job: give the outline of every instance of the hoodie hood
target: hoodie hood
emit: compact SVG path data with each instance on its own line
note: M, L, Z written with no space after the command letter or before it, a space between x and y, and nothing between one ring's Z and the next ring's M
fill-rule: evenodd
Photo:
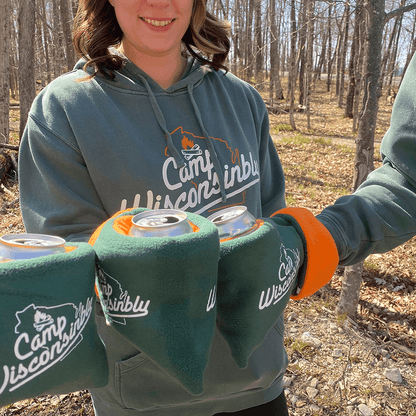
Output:
M224 174L214 145L203 123L203 117L193 95L194 88L203 82L205 75L214 70L207 65L203 65L196 59L192 57L188 57L185 70L181 78L178 82L166 89L164 89L147 74L112 47L111 52L117 54L123 58L125 62L124 66L119 70L114 72L115 77L114 80L109 79L100 75L97 75L101 82L106 82L117 88L140 91L145 92L148 96L151 107L161 129L164 133L168 148L175 160L177 170L185 166L185 162L180 152L174 144L170 133L166 124L165 118L156 98L159 95L168 95L180 92L186 92L189 96L194 112L204 136L211 156L215 171L218 177L222 201L224 204L227 200ZM86 60L81 58L75 66L73 70L83 70ZM93 69L89 66L86 73L93 74Z

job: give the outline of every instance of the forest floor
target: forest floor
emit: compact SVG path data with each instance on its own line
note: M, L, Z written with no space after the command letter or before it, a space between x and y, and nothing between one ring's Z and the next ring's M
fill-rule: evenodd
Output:
M388 253L372 255L366 259L357 316L353 319L336 315L335 310L339 297L342 281L342 268L338 270L329 284L312 297L299 301L290 301L285 313L286 327L285 342L290 362L285 379L285 389L291 416L335 415L378 416L416 416L416 237ZM306 114L300 113L295 114L297 131L290 131L288 114L270 114L270 130L282 162L287 181L287 205L307 208L316 214L339 197L351 193L355 143L351 120L343 117L343 111L337 107L337 98L324 91L323 85L319 85L313 93L312 100L311 129L307 128ZM23 416L65 416L94 415L88 390L57 396L43 396L18 402L0 409L0 416L18 415ZM10 171L2 180L3 186L0 190L0 235L23 232L18 199L18 185ZM391 105L381 97L376 140L375 165L380 167L381 161L377 148L390 123ZM19 110L12 110L11 120L16 129ZM19 144L15 130L12 137L13 144Z

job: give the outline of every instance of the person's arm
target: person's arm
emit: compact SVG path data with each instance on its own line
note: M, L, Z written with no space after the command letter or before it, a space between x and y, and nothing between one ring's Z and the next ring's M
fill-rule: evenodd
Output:
M20 146L19 163L19 181L21 210L26 231L30 233L40 233L60 236L69 241L87 241L93 232L108 216L103 207L90 177L82 156L73 137L63 137L61 126L66 121L61 117L55 132L51 127L47 126L32 114L29 118Z
M368 178L354 194L342 197L332 206L326 208L317 217L330 231L336 242L342 265L354 264L366 258L369 254L386 252L407 241L416 234L416 56L409 66L394 105L391 120L391 125L382 142L381 149L383 161L383 166L371 173Z

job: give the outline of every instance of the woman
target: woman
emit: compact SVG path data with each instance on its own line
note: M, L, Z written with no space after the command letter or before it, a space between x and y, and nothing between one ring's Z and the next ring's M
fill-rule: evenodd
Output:
M269 133L267 110L259 94L250 86L223 69L229 49L228 26L208 13L202 0L81 0L74 35L75 47L83 57L73 71L52 82L35 100L21 144L19 161L21 206L26 231L63 236L69 241L87 241L95 229L118 210L131 207L174 208L206 216L227 206L244 204L255 217L267 217L285 206L283 171ZM204 393L194 397L106 324L101 311L97 312L97 325L108 354L110 373L109 385L91 391L97 416L132 415L179 416L208 416L222 414L277 416L289 415L283 391L283 377L288 362L283 343L283 317L279 318L262 343L250 356L247 368L241 369L237 366L223 337L216 332L204 380ZM412 104L407 110L404 104L382 148L385 162L354 195L343 197L333 206L326 209L317 218L328 228L336 243L341 264L353 264L373 252L383 252L407 240L416 233L416 197L415 140L403 125L413 121ZM413 76L403 83L413 91ZM409 67L413 75L416 71L416 60ZM402 103L399 92L395 105Z
M229 49L228 25L207 13L204 0L81 0L73 39L77 49L83 57L74 70L51 83L35 100L21 146L20 163L20 180L23 217L27 231L58 235L72 241L86 241L100 224L120 209L133 207L174 208L206 216L226 206L244 204L255 217L268 216L284 206L284 176L275 148L270 138L267 111L259 94L251 87L225 71L224 63ZM201 396L192 396L110 327L106 327L102 313L97 316L99 331L107 350L111 373L108 387L91 391L97 416L132 415L210 415L232 412L239 414L288 415L282 381L288 358L283 346L283 317L279 318L261 346L251 355L247 369L242 370L236 365L223 338L216 333L204 382L205 390Z

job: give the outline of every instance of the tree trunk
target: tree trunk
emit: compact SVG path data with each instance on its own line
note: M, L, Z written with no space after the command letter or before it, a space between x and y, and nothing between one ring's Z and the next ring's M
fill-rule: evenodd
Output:
M357 56L357 52L359 44L360 29L361 19L360 20L361 6L360 1L358 1L356 6L354 32L352 42L350 55L349 72L349 85L346 99L346 103L344 116L348 118L353 118L354 99L356 88L356 80Z
M416 51L416 35L415 37L416 29L416 17L415 15L413 22L412 32L411 39L413 39L413 41L411 43L410 49L407 55L406 63L405 64L400 82L400 85L406 71L409 64L412 58Z
M374 168L373 158L374 152L374 137L378 111L379 89L379 84L382 44L382 37L385 15L385 0L369 0L366 5L366 11L369 18L368 33L368 51L366 65L366 71L367 75L364 82L364 93L363 108L356 141L357 147L356 146L355 166L353 186L354 192L362 182L364 182L368 175ZM363 262L354 265L345 267L340 300L337 309L337 314L342 314L346 313L350 316L355 316L357 309L359 297L359 291L362 281Z
M280 100L284 99L283 92L280 79L279 62L280 59L278 51L278 39L280 39L280 24L279 29L276 21L276 0L270 0L270 19L271 23L270 32L271 39L270 44L270 81L269 96L271 101L273 102L274 98Z
M9 74L11 95L13 99L17 99L18 97L18 77L17 73L16 54L11 52L10 57Z
M296 48L297 38L296 17L295 0L291 0L291 15L290 13L291 28L290 39L291 43L290 50L290 65L288 79L288 86L289 108L289 114L290 124L293 130L296 130L296 127L294 117L294 107L295 81L297 76L296 71L295 65L296 61Z
M340 57L339 83L338 98L338 107L342 109L343 103L344 88L346 60L347 48L348 39L349 25L349 3L347 2L345 9L345 22L344 29L343 40Z
M403 15L401 15L399 20L399 24L398 31L393 49L392 54L392 56L390 60L389 69L389 78L387 86L387 96L390 96L391 94L392 83L396 68L396 64L398 49L402 27Z
M316 83L317 79L321 80L321 76L323 65L325 61L326 53L326 49L328 41L328 34L327 32L323 35L322 39L321 52L319 59L319 61L314 72L313 83L314 84Z
M306 53L306 47L307 25L307 5L309 0L301 0L301 4L299 14L300 29L299 30L299 56L300 60L299 81L299 105L304 105L304 97L305 93L304 89L305 83L304 77L305 75Z
M263 52L262 33L261 10L261 0L255 0L255 61L255 79L258 86L261 90L263 86Z
M366 20L363 14L363 0L359 0L359 6L360 12L358 16L355 17L359 19L359 27L358 46L356 51L357 59L355 70L355 89L353 111L353 124L352 131L354 134L357 132L359 116L359 105L361 96L364 95L363 88L364 72L364 61L367 54L367 50L368 46L366 41L367 37L367 27Z
M36 95L35 82L35 61L34 50L35 28L35 2L32 0L20 0L18 17L19 37L19 43L18 47L19 51L19 89L20 111L20 137L22 136L27 120L30 107Z
M66 56L66 61L67 71L72 70L75 64L75 54L74 49L72 44L71 23L72 19L70 16L68 4L68 0L60 0L60 8L61 20L64 37L64 41Z
M10 34L10 18L11 4L10 0L0 0L0 80L0 143L9 143L9 101L10 103L9 84L10 79L9 72L9 64L10 50L9 46Z
M313 52L314 30L314 12L315 0L308 0L307 7L307 41L306 58L305 67L306 71L305 78L305 85L304 89L305 99L305 103L307 119L307 126L308 130L311 130L310 115L310 107L311 85L311 78L313 63Z
M348 316L353 317L356 315L360 294L360 289L362 281L363 262L359 263L345 267L343 278L341 294L338 304L336 308L336 313L339 315L347 314Z
M385 80L388 73L389 62L391 61L392 47L393 44L395 40L397 33L398 25L399 21L399 17L397 17L394 23L393 29L392 30L390 36L389 42L381 62L380 89L380 94L382 93L381 92L384 87Z
M328 43L327 64L327 92L330 92L331 87L332 67L332 33L331 29L332 25L332 2L329 2L328 13Z
M46 11L45 0L41 0L41 13L42 17L43 39L43 46L45 55L46 69L46 82L49 84L51 81L51 68L50 64L49 47L50 42L49 41L47 22L46 15Z
M254 0L249 0L248 4L246 8L247 9L246 28L246 37L244 42L246 46L245 51L245 62L244 67L245 71L245 81L251 82L253 74L253 46L252 29L254 6Z
M62 54L63 44L62 46L61 37L60 12L59 7L59 0L52 0L52 23L53 29L52 33L53 37L53 77L56 78L61 74Z

